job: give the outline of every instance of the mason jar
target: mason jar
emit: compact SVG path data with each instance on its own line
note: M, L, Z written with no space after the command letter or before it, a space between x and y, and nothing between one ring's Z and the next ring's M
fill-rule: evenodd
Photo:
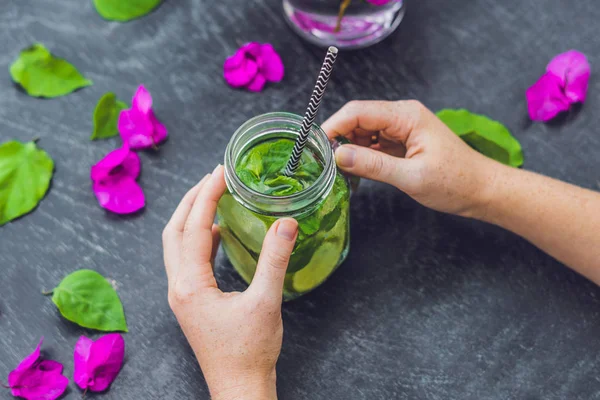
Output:
M381 0L377 1L353 0L349 1L339 0L283 0L283 7L285 18L295 32L305 40L322 47L327 47L333 45L341 49L349 49L364 48L379 42L387 37L398 27L404 16L406 7L405 0Z
M321 165L323 169L312 185L291 195L275 196L260 193L245 185L236 172L236 166L246 151L262 143L276 139L296 140L303 118L289 113L277 112L257 116L244 123L233 135L226 149L224 163L227 190L218 204L218 218L223 248L230 262L242 278L249 284L254 275L265 235L272 224L281 217L293 217L299 222L298 237L289 264L284 283L284 300L294 299L314 289L326 280L346 258L349 250L349 209L350 187L349 182L338 170L335 163L332 146L324 132L317 124L313 124L305 151L310 151Z

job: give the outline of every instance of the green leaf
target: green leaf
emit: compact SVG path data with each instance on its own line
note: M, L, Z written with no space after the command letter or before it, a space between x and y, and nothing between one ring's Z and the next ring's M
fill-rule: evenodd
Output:
M52 300L66 319L84 327L104 331L128 331L122 304L114 288L103 276L92 270L82 269L72 273L66 277L62 281L53 291Z
M162 0L94 0L94 4L98 13L105 19L124 22L127 21L144 16L150 12L160 4Z
M19 56L10 67L10 73L13 80L22 86L25 91L31 96L38 97L46 97L50 98L62 96L70 93L80 88L92 85L92 81L87 79L71 64L65 60L54 56L41 44L35 44L21 51Z
M268 179L265 180L264 184L270 188L265 194L276 196L284 196L292 194L303 190L303 186L296 179L281 175L274 178Z
M45 151L38 149L34 142L22 143L15 141L9 141L0 145L0 226L8 222L28 213L34 209L47 192L52 176L54 168L54 162Z
M95 108L93 116L94 128L92 135L90 138L91 140L102 139L112 137L118 134L117 124L119 115L122 110L128 108L127 104L117 99L115 94L109 91L100 98Z
M472 113L464 109L442 109L436 114L448 127L474 149L490 158L494 159L509 166L518 167L522 165L524 160L522 148L517 139L512 136L510 132L504 125L497 121L492 120L485 116Z

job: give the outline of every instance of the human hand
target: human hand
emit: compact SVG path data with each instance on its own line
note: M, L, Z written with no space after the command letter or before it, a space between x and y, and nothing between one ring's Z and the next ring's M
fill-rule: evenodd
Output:
M439 211L471 217L479 217L484 214L492 184L500 164L480 154L468 146L429 110L419 102L413 101L354 101L347 104L324 123L322 127L329 137L343 136L351 140L354 145L342 145L336 151L336 162L341 169L351 174L391 184L409 195L421 204Z
M218 288L213 271L213 264L219 242L219 228L213 224L218 201L226 189L222 167L218 166L212 174L208 175L185 195L163 232L164 259L169 285L169 303L199 362L213 399L276 399L275 380L275 366L281 350L283 330L281 311L283 283L290 256L297 236L298 224L294 219L287 218L276 221L266 235L254 279L245 292L224 293Z

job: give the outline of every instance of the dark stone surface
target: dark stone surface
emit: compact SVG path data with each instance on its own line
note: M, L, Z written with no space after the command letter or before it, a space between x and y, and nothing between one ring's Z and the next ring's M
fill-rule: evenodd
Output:
M244 1L168 0L149 16L126 24L103 21L95 12L91 0L3 0L0 7L0 140L36 138L57 163L52 189L35 212L0 229L0 379L45 336L44 352L65 364L67 376L72 374L72 347L80 334L91 334L62 319L49 299L39 294L79 267L93 268L116 281L129 323L126 365L108 393L88 398L117 399L207 399L208 393L195 360L167 305L160 232L184 192L219 162L232 131L250 117L277 109L302 113L324 53L301 42L285 25L279 0ZM514 235L494 227L426 210L399 192L379 184L365 183L352 203L352 247L349 259L319 290L284 307L285 339L278 372L281 399L600 399L600 290ZM554 54L576 47L588 55L593 66L600 65L598 31L600 11L596 0L563 1L479 0L411 0L401 27L388 41L364 51L341 54L320 115L322 119L349 100L418 98L431 108L465 107L504 122L524 145L526 168L596 190L600 185L600 113L600 80L593 74L587 104L558 125L528 124L524 91L541 73ZM127 100L140 82L154 94L157 114L172 133L158 153L143 153L142 185L149 201L144 213L124 218L108 214L98 207L90 189L89 167L120 142L118 138L90 143L91 115L97 99L108 90ZM54 53L71 61L96 84L65 97L51 100L32 99L14 87L6 70L21 49L36 40L44 42ZM229 89L221 79L222 61L243 41L272 42L281 53L287 69L285 81L257 95ZM244 286L221 255L216 267L219 283L226 291ZM73 384L65 399L80 398Z

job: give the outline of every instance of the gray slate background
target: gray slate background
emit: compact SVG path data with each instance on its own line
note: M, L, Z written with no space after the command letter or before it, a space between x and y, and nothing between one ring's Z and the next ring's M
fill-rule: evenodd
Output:
M193 355L167 305L160 232L184 192L219 162L232 132L248 118L266 112L280 110L302 113L324 53L303 43L286 27L278 0L236 1L168 0L152 15L126 24L103 21L94 11L91 0L1 0L0 11L0 140L41 138L40 145L56 160L56 170L51 191L35 212L0 229L0 376L2 380L44 335L44 352L64 364L68 377L72 374L72 348L80 334L99 336L63 320L49 299L39 295L77 268L92 268L117 281L130 328L125 366L109 392L89 399L208 399L208 393ZM284 307L285 339L278 369L280 398L288 399L600 399L600 290L514 235L494 227L426 210L399 192L379 184L365 183L352 203L352 250L348 261L317 291ZM598 30L600 8L596 0L462 0L411 0L401 28L387 41L368 50L341 54L321 112L322 119L351 99L419 99L432 108L465 107L504 122L524 145L526 168L593 189L600 188L600 78L593 72L588 101L580 112L552 125L528 124L524 90L540 76L551 56L574 47L586 53L597 72L600 64ZM125 218L105 213L97 204L90 188L89 167L120 142L118 138L90 143L91 115L97 99L108 90L127 100L141 82L155 95L155 110L172 135L157 153L142 153L142 184L148 203L142 214ZM54 53L74 63L95 85L65 97L51 100L32 99L14 87L6 70L19 51L36 40L44 42ZM257 95L227 88L221 78L223 60L243 41L273 42L286 64L286 80ZM245 287L221 255L216 270L221 287L228 290ZM73 384L65 399L81 398ZM0 398L9 398L9 391L0 391Z

